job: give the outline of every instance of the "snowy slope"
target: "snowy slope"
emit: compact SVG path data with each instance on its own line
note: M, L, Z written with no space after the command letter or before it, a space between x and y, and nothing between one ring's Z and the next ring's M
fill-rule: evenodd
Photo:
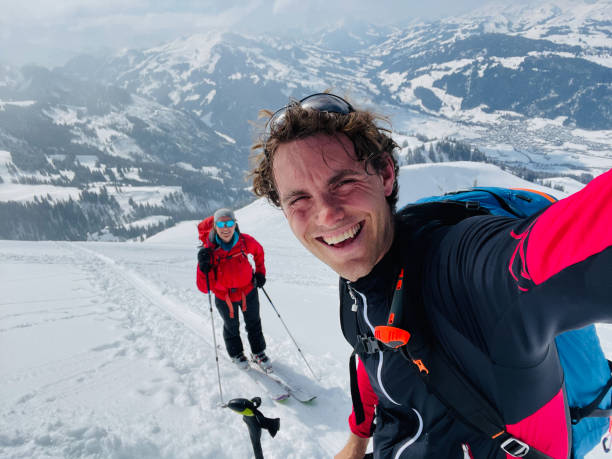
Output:
M399 182L400 189L399 200L400 206L427 196L438 195L475 186L494 186L505 187L528 188L548 192L560 200L568 194L521 179L490 164L467 162L447 162L449 163L421 164L401 167Z
M141 243L45 242L0 241L0 275L3 293L0 310L0 458L48 457L137 458L243 458L251 455L248 433L239 416L220 407L208 299L195 289L196 221L184 222ZM266 458L324 458L333 456L346 440L346 420L350 407L346 360L350 351L339 332L337 312L337 277L310 255L293 238L281 212L260 200L236 212L241 229L257 238L265 247L268 272L267 290L321 381L306 378L307 370L266 299L260 294L264 329L272 361L292 372L319 396L317 401L308 407L292 400L279 405L264 397L262 408L264 415L281 418L281 429L275 439L263 432L263 447ZM525 186L524 182L492 166L467 162L401 168L401 204L418 197L473 185ZM224 398L262 396L261 388L222 356L220 360ZM612 351L612 330L602 331L606 350ZM215 312L216 341L221 342L220 319Z
M452 15L435 21L398 22L398 27L356 24L351 21L332 28L309 25L309 33L292 34L290 38L267 33L263 37L211 32L183 37L148 50L128 50L107 58L80 57L65 65L63 74L120 87L171 109L190 113L246 150L252 143L254 135L252 123L262 108L274 110L287 103L289 97L298 98L327 89L350 98L358 107L373 108L386 114L395 113L393 129L423 134L430 138L451 137L468 142L489 156L506 164L521 164L532 171L569 175L586 172L597 176L612 165L610 114L612 66L612 31L610 19L611 0L583 1L554 0L526 3L495 2L461 16Z

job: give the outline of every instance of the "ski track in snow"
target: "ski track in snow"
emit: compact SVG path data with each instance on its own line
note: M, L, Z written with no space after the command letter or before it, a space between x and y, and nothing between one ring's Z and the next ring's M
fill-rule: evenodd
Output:
M72 291L50 292L41 299L4 301L0 305L0 335L28 327L36 331L63 321L73 327L81 320L100 322L101 328L110 328L90 348L82 350L70 349L66 357L0 373L0 387L8 388L0 403L0 457L249 457L252 452L247 430L239 416L228 409L218 408L219 394L207 298L198 292L173 285L175 276L167 276L169 268L188 272L188 280L193 283L195 264L191 259L144 260L136 264L133 257L123 258L129 250L115 252L123 255L118 260L83 243L37 243L37 256L8 254L4 259L11 259L12 265L51 267L61 259L73 284ZM276 345L274 338L266 336L274 360L295 374L320 396L315 403L307 406L291 400L282 405L274 404L251 378L232 366L225 354L221 336L221 320L216 312L215 322L225 402L232 398L262 396L262 411L267 417L281 417L281 429L274 439L263 431L262 442L266 457L330 457L341 447L346 435L346 417L350 404L346 391L335 387L333 377L328 385L305 380L305 368L284 341ZM52 288L53 283L66 285L58 275L45 276L42 268L39 286ZM28 279L28 275L10 278L2 277L18 285ZM325 371L320 363L309 357L319 375ZM1 362L11 358L3 351ZM24 304L33 306L28 311L22 310ZM330 418L337 418L335 424L329 425Z

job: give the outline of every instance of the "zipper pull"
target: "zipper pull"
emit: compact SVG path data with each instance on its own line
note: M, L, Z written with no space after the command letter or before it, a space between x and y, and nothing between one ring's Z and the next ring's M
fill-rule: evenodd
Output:
M347 281L347 285L349 293L350 296L353 301L353 303L351 307L351 311L356 312L358 309L358 305L356 297L351 286L350 285L350 281Z

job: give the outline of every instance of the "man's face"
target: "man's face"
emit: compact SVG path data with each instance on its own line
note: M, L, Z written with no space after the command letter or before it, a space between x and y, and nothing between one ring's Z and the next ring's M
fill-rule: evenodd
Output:
M215 223L217 233L223 242L228 243L232 238L234 234L236 226L234 221L234 224L230 227L225 226L221 228ZM224 222L233 221L231 217L226 216L219 218L218 222Z
M353 143L343 134L336 135L318 134L310 137L282 144L277 149L273 164L273 172L282 208L294 234L307 249L341 276L349 280L354 281L368 274L389 249L393 238L393 219L386 198L391 194L395 177L393 164L390 156L386 168L379 174L366 172L364 163L356 161Z

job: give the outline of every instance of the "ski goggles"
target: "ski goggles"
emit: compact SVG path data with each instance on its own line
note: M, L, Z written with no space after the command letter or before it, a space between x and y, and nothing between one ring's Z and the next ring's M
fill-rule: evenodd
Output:
M235 225L235 221L233 220L228 220L226 221L217 221L215 224L217 228L230 228L234 226Z
M268 133L274 128L282 123L285 117L285 114L288 108L297 105L304 109L311 109L324 112L336 113L346 115L355 111L351 104L342 98L333 94L327 93L318 93L307 96L296 103L291 103L277 110L270 118L266 124L266 129Z

